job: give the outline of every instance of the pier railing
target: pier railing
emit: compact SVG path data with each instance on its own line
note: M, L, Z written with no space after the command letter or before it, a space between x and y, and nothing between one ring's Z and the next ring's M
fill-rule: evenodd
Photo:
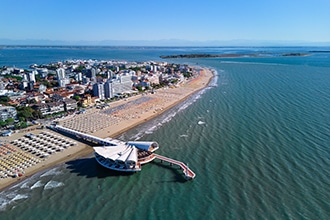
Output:
M171 163L169 164L174 164L180 166L181 169L183 169L183 172L185 176L187 179L191 179L195 178L196 174L185 164L182 162L166 157L156 154L154 154L155 158L162 160L160 161L165 161Z

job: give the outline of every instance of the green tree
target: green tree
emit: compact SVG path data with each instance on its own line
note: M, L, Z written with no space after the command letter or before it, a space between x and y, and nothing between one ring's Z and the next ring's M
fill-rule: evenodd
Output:
M36 104L38 102L34 99L30 99L29 102L29 104Z
M78 95L76 95L72 97L74 100L78 101L82 98Z
M135 71L141 71L141 67L132 67L131 69Z
M0 121L0 127L3 127L7 125L7 123L5 121L1 120Z
M17 115L18 117L22 117L26 119L24 120L29 120L33 119L33 114L34 110L30 107L25 107L26 106L22 107L19 107L17 111Z
M183 73L184 77L188 78L194 75L193 74L192 72L191 72L185 72L187 73Z
M4 78L13 78L17 80L18 81L22 81L23 78L21 76L11 75L5 75Z
M40 83L44 85L48 88L51 88L53 86L51 84L48 80L42 79L41 78Z
M81 72L86 68L82 65L81 65L75 69L75 72Z
M9 125L13 124L15 120L12 118L8 118L7 120L6 118L6 123Z
M40 110L34 110L32 113L32 114L35 119L39 119L44 117L43 116Z
M103 79L108 77L104 74L96 74L96 77L102 77Z
M136 87L139 92L142 92L143 90L143 89L141 85L137 85Z
M28 127L28 126L27 122L22 122L15 124L14 128L17 129L22 129Z
M14 129L20 129L20 123L18 123L14 125Z
M8 96L0 96L0 103L7 103L11 100L10 99Z
M51 83L51 87L55 87L59 85L57 81L52 81Z
M40 82L41 80L40 75L38 74L36 75L35 76L36 82Z

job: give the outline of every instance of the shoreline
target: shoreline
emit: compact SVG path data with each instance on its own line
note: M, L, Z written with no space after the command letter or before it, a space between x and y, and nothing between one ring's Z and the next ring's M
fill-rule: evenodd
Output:
M215 76L213 69L205 67L196 67L195 65L194 69L198 69L199 75L194 78L189 80L183 84L173 88L162 89L156 90L155 94L144 95L151 101L146 101L141 104L142 111L137 113L136 106L130 106L122 110L122 112L116 117L117 123L114 125L109 125L95 131L85 132L84 133L103 138L114 138L124 133L133 128L159 116L188 98L202 90L208 87L211 81ZM13 186L38 173L49 169L57 165L79 158L87 157L93 153L93 149L90 144L88 144L75 140L78 144L63 151L50 156L50 157L35 165L26 169L25 174L21 177L1 179L0 182L0 192ZM103 110L98 110L94 107L85 114L69 118L59 122L60 125L79 121L98 114L102 117L113 119L113 116L103 114ZM39 134L43 131L50 131L64 137L68 138L69 137L47 129L43 129L22 133L16 133L6 139L7 142L22 137L27 133ZM142 96L138 95L129 98L126 100L121 100L111 103L111 107L123 106L126 103L134 102Z

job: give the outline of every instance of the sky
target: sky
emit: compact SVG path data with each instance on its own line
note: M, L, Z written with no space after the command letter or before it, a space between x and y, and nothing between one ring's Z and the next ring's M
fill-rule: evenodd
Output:
M69 42L114 40L127 41L145 41L180 40L199 42L243 40L254 41L287 41L330 42L330 0L92 0L0 0L0 39L19 40L33 39L38 40L65 41Z

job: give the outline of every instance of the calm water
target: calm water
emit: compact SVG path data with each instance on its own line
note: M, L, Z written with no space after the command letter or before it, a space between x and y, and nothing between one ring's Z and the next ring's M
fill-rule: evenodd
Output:
M0 193L0 219L330 219L330 110L330 53L318 53L305 57L287 57L216 59L174 60L169 62L186 62L211 67L217 71L217 76L212 83L217 86L205 90L159 117L124 134L120 138L126 140L132 139L155 140L160 144L159 154L186 162L197 175L193 181L185 182L181 170L155 161L144 166L141 172L131 175L123 175L104 169L97 164L92 156L75 160L35 175L27 180ZM159 60L159 55L205 52L203 53L229 52L244 53L248 51L295 52L304 52L316 48L97 48L82 49L78 48L52 49L38 48L0 49L0 65L13 65L26 68L31 64L77 58L143 60Z

